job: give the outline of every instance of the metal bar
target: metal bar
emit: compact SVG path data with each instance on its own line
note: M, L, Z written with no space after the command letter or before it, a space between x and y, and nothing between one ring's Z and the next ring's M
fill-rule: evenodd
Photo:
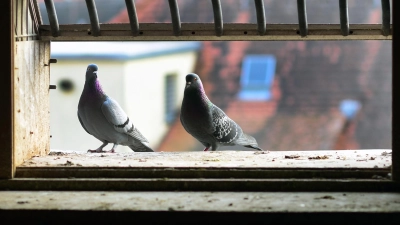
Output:
M22 1L15 1L15 17L15 36L21 35L22 34L21 30L22 24L21 20L22 16L21 17L22 12L21 7ZM16 40L19 41L19 40L20 39Z
M349 23L348 6L348 1L346 0L339 0L340 17L340 21L342 34L344 36L348 36L349 34Z
M307 19L306 4L305 0L297 0L298 14L299 26L300 34L303 38L304 37L308 35L308 26Z
M393 13L393 25L398 27L393 29L392 54L392 179L395 181L400 182L400 77L398 76L400 73L400 14ZM400 9L400 1L393 1L393 12L396 8Z
M255 4L257 17L258 31L260 35L264 35L266 32L266 22L264 6L264 1L262 0L254 0Z
M24 35L27 33L28 22L27 20L28 14L27 16L28 12L28 8L27 1L20 1L22 2L22 6L21 13L22 11L21 18L21 34ZM23 38L22 40L24 40Z
M136 36L139 34L139 24L136 11L134 0L125 0L126 5L129 19L130 23L131 30L133 35Z
M24 35L17 35L13 36L16 38L27 37L36 37L39 35L37 34L28 34Z
M224 31L223 30L223 19L221 5L220 0L211 0L212 2L214 18L215 30L216 36L220 37L221 36L222 36Z
M257 24L234 24L228 23L224 24L224 35L220 37L215 36L215 28L214 23L181 23L181 35L177 37L170 31L173 29L171 23L140 23L140 29L144 33L136 37L132 36L132 32L129 24L102 24L102 36L98 37L87 35L87 30L91 28L89 24L64 25L60 25L62 36L52 38L50 25L40 25L40 36L41 40L58 41L88 41L92 40L97 41L154 41L172 40L193 41L216 41L220 40L233 41L245 40L247 41L302 40L391 40L392 35L386 36L382 36L381 24L350 24L353 34L348 36L343 36L339 24L310 24L307 38L303 38L297 34L298 28L298 24L268 24L267 29L268 35L260 36L257 28ZM193 31L197 35L192 35Z
M38 6L32 1L34 0L29 0L29 6L28 6L30 14L31 14L32 25L34 29L35 33L39 33L38 26L39 28L39 24L41 24L41 21L38 20L41 20L40 12L36 11L37 10L36 6Z
M390 11L390 1L388 0L381 0L382 10L382 32L384 36L388 36L390 33L390 16L391 18Z
M38 24L38 25L42 25L43 24L42 17L37 0L31 0L31 5L33 6L35 13Z
M53 38L59 36L60 33L58 20L55 7L53 1L54 0L45 0L45 4L48 16L48 17L50 24Z
M85 0L86 2L87 7L91 23L91 34L95 37L100 36L100 28L97 11L96 6L94 0Z
M181 32L181 24L179 10L178 5L176 1L177 0L168 0L169 4L172 21L173 28L174 34L175 36L179 36Z

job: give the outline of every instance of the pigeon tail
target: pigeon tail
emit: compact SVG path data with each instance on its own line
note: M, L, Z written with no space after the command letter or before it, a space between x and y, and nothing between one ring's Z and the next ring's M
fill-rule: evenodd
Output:
M142 145L129 145L129 149L130 148L135 152L154 152L154 150L150 148L150 147L143 143L140 144Z
M245 147L255 149L260 151L264 151L264 150L255 145L242 145Z
M243 133L240 138L235 141L236 144L241 145L248 148L251 148L262 151L264 150L259 147L258 146L256 139L253 137L244 133Z

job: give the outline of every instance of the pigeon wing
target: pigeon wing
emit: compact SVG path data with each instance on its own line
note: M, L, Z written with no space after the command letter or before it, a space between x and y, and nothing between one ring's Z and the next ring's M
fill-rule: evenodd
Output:
M231 143L240 137L242 133L242 129L231 119L224 113L221 109L214 105L212 109L212 116L213 126L215 130L212 135L217 139L218 142L223 143L229 144Z
M120 106L117 101L109 97L107 97L105 101L103 103L101 107L104 116L106 117L107 121L113 125L115 130L121 133L123 133L135 138L142 142L148 142L148 141L132 123L127 115Z

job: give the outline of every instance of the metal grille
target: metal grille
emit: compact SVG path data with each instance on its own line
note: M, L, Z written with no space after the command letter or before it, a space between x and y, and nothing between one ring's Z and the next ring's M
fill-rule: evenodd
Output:
M224 40L228 41L233 40L255 40L259 41L266 40L391 40L392 36L392 28L390 24L390 0L381 0L382 4L382 24L349 24L348 4L347 0L339 0L338 6L340 10L340 24L308 24L307 17L306 0L297 0L298 24L268 24L265 17L265 12L263 0L254 0L254 12L257 16L257 24L223 23L223 18L220 0L211 0L214 17L214 23L181 23L179 12L179 7L176 0L168 0L172 21L172 23L139 23L137 15L134 0L125 0L130 22L129 24L100 24L94 0L85 0L90 18L90 24L85 24L59 25L53 0L45 0L46 8L48 14L50 25L40 25L40 36L42 40L61 41L88 41L92 40L99 41L126 41L145 40L149 41L168 40Z
M14 23L15 31L14 35L16 41L21 41L36 40L38 35L39 29L39 21L41 21L40 13L39 13L36 1L30 0L24 0L22 1L18 0L14 0L13 8L14 18Z

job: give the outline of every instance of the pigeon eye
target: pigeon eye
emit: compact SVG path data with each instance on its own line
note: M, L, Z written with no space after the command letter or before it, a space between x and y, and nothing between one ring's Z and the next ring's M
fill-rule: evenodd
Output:
M194 80L197 80L197 78L194 78Z

